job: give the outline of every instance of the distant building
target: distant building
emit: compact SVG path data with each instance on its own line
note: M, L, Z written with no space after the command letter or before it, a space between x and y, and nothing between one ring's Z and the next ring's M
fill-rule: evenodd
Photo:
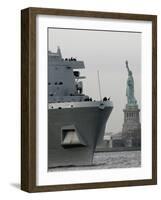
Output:
M124 145L124 143L122 139L122 132L120 132L112 136L111 137L111 147L123 147Z

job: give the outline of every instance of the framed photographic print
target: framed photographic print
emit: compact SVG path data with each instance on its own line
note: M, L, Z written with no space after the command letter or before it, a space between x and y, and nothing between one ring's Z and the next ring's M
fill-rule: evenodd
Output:
M38 192L98 188L144 185L153 185L157 183L157 16L153 15L133 14L87 11L38 8L28 8L21 11L21 97L22 101L21 110L22 118L21 137L21 189L28 192Z

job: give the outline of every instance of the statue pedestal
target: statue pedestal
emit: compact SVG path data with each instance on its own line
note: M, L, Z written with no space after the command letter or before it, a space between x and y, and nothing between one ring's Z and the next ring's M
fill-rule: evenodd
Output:
M122 130L122 138L126 147L140 147L141 145L141 128L140 119L139 115L140 109L138 109L138 105L133 105L127 104L125 109L123 110L124 114L124 122Z

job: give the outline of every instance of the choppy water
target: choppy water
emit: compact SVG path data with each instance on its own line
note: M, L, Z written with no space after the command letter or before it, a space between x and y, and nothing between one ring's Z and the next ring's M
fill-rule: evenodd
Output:
M136 167L140 167L141 165L141 152L139 151L126 151L122 152L106 152L96 153L94 156L94 164L99 165L96 167L101 168L101 164L103 168L123 168Z
M121 168L126 168L141 167L141 152L139 151L125 151L121 152L98 152L94 154L93 164L92 166L70 167L66 167L50 169L50 171L69 170L78 170L97 169L102 169Z

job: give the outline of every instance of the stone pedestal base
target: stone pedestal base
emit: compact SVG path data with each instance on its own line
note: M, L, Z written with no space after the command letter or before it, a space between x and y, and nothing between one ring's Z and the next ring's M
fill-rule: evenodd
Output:
M125 146L127 147L131 147L135 146L137 147L141 146L141 128L140 119L139 115L140 109L138 109L138 105L126 105L126 108L122 111L124 111L124 122L122 132L122 138Z

